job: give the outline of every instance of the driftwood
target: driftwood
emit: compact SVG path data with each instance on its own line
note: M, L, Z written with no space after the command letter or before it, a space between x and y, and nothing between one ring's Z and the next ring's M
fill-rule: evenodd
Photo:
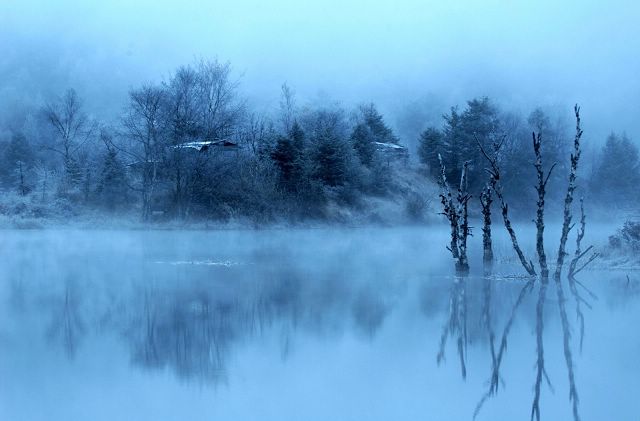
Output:
M575 105L574 110L576 121L576 131L574 141L574 150L571 155L571 163L569 177L569 182L564 204L564 214L562 232L558 252L555 273L556 280L560 278L563 265L566 254L566 244L569 233L572 227L572 206L573 198L576 187L577 172L581 151L580 142L583 132L581 128L580 109L578 105Z

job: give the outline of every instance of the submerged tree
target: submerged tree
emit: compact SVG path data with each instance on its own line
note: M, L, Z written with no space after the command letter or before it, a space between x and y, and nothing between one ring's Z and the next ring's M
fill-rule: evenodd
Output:
M504 225L508 232L514 249L522 265L530 276L535 276L536 272L532 261L526 258L518 242L516 233L512 225L509 215L509 209L502 191L500 168L497 157L504 139L500 143L494 142L493 146L494 152L493 157L488 154L480 141L477 141L478 148L490 164L490 168L487 169L490 179L490 184L492 189L499 201L501 208Z
M544 216L546 188L550 177L556 164L554 163L546 175L544 174L541 146L542 146L542 136L539 131L537 135L534 131L533 135L533 147L536 159L534 164L537 176L537 181L536 190L538 195L536 217L535 223L536 225L536 248L538 256L542 279L545 283L549 273L544 245L544 235L545 225Z
M494 257L493 252L491 224L492 226L491 213L491 209L493 201L493 197L491 185L487 184L480 194L481 211L483 216L483 225L482 229L483 235L483 261L486 266L492 264Z
M456 271L463 274L468 273L469 267L467 253L467 240L471 232L468 220L468 203L471 197L468 191L468 178L467 173L468 163L464 164L460 179L460 182L455 199L448 185L446 174L446 168L440 156L441 172L440 186L441 190L440 197L443 208L443 213L449 221L451 229L451 239L449 249L453 257L456 261Z
M566 244L569 232L572 227L571 223L572 219L572 206L574 193L577 187L576 183L578 166L581 154L581 147L580 142L583 132L581 128L580 109L576 104L574 110L576 121L576 131L574 139L574 149L571 155L571 163L567 191L564 203L564 214L562 230L558 252L555 273L556 282L559 282L564 261L566 254Z

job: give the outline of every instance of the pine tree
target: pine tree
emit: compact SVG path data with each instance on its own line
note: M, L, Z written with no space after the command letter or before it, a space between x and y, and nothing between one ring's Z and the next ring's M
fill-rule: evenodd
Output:
M31 174L34 161L34 155L30 145L26 137L21 133L15 133L12 137L5 151L4 158L6 167L9 171L9 179L7 180L12 187L16 188L21 195L25 195L31 190L30 185Z
M361 163L369 168L372 164L376 153L375 141L374 137L369 127L363 123L358 123L351 134L351 143Z
M443 131L443 151L442 156L444 165L446 169L446 176L448 180L459 180L461 173L464 160L463 151L463 145L464 139L460 113L458 112L457 107L452 107L449 114L443 116L445 123Z
M638 196L638 185L640 182L640 170L639 153L638 149L625 134L619 135L612 133L608 138L602 150L602 154L591 184L592 189L595 195L601 199L613 204L620 201L637 203L640 198Z
M444 136L439 130L433 127L429 127L420 135L418 152L420 161L428 167L429 173L432 177L437 177L440 172L438 154L444 154Z
M291 129L287 136L279 136L273 149L270 155L279 172L279 184L286 190L291 192L299 190L304 177L306 164L305 159L304 133L297 121L292 124Z
M430 172L434 175L438 174L439 163L437 159L437 153L441 154L446 171L446 177L450 180L459 180L465 162L469 162L468 168L469 192L476 195L482 187L485 179L483 174L485 163L478 146L478 142L487 150L491 150L492 144L499 140L500 124L497 111L488 98L484 97L479 99L474 99L467 102L467 106L461 114L456 107L452 107L449 113L443 116L444 124L442 133L432 128L424 132L420 142L421 146L420 153L424 163L430 166Z
M323 184L333 187L343 185L346 179L347 169L346 152L344 143L332 133L326 133L317 140L317 147L314 155L315 169L315 177L323 182Z
M112 210L121 207L125 204L128 197L128 186L126 180L126 175L124 166L119 159L117 153L114 149L109 149L104 157L96 191L100 204L108 209Z
M295 182L295 167L298 153L290 137L280 136L277 141L274 149L271 154L271 157L279 171L280 185L289 190L293 190Z
M362 115L363 122L369 129L374 137L375 141L385 143L398 143L398 138L394 135L392 130L387 126L382 115L378 111L374 104L359 107Z

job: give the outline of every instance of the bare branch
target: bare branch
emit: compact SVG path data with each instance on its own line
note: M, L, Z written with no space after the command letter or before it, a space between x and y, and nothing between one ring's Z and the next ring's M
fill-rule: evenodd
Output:
M560 243L558 251L555 275L556 279L560 277L566 254L566 244L571 225L572 216L572 212L571 208L573 200L573 196L576 188L576 182L578 165L581 153L581 147L580 142L583 132L581 128L580 109L576 103L574 110L576 121L576 131L574 141L574 150L571 156L571 165L569 177L569 182L565 199L564 212L564 218Z

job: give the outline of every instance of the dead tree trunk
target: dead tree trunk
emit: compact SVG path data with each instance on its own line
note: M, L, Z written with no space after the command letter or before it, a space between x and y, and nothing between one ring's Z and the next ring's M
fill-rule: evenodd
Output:
M493 200L491 183L488 183L482 191L480 197L480 201L483 218L483 261L485 265L491 265L494 257L493 255L491 229L491 207Z
M544 214L545 204L546 186L553 170L556 164L554 163L545 178L542 160L541 143L541 133L537 134L533 133L533 146L536 159L534 165L536 170L538 183L536 189L538 194L536 220L535 222L537 231L536 238L536 248L538 256L542 280L547 281L549 271L544 246L544 233L545 227Z
M463 163L463 169L461 175L460 184L458 189L457 200L459 227L460 231L458 236L459 246L459 256L457 268L459 272L468 272L469 268L467 254L467 240L470 233L470 229L468 221L468 203L471 197L468 193L468 162Z
M443 213L450 222L451 232L451 239L449 249L456 263L456 270L460 273L467 273L469 269L467 254L467 239L470 234L470 228L468 222L468 202L471 197L467 192L467 176L468 162L464 164L460 182L455 202L447 181L445 167L439 154L439 159L441 167L441 191L440 196L443 207Z
M459 257L458 244L458 217L451 192L448 186L445 169L441 156L438 154L441 170L441 181L440 179L441 190L440 197L443 208L443 214L446 216L450 223L451 231L451 238L450 245L448 248L451 253L453 258L457 261Z
M491 166L487 171L490 177L490 182L496 195L497 196L501 207L504 224L508 232L514 249L522 265L530 276L535 276L536 274L535 268L532 262L527 260L517 241L517 237L510 220L508 212L508 206L504 198L500 181L500 169L497 160L497 154L502 144L494 144L494 152L496 156L490 157L484 149L481 143L476 139L478 145L480 150Z
M574 109L576 120L576 132L574 140L574 150L571 156L571 164L569 178L569 182L565 199L564 208L564 217L561 237L558 251L557 262L555 272L555 277L560 278L566 252L566 244L569 233L572 227L571 223L572 217L572 208L573 197L576 187L577 170L581 152L580 142L583 132L581 128L580 109L578 105L575 105Z
M579 268L576 267L579 261L593 249L593 246L589 246L586 250L582 251L581 248L581 243L584 237L586 228L586 216L584 210L584 200L582 197L580 200L580 210L581 214L580 225L576 240L576 249L574 257L571 262L569 266L569 272L568 274L570 278L585 268L589 264L599 256L599 253L594 252L586 262Z

